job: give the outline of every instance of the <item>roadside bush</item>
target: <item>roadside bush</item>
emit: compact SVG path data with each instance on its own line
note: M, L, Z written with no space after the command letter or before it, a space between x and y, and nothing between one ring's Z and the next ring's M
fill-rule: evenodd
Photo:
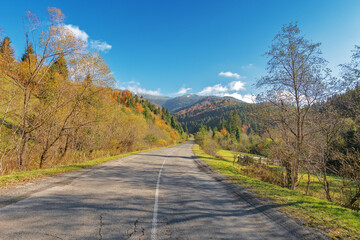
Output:
M240 152L244 152L248 153L250 149L250 143L249 138L246 134L242 134L240 140L240 145L239 143L240 149L239 148Z
M262 164L254 163L247 166L243 167L241 171L242 171L244 175L261 180L262 181L266 182L280 186L283 186L283 174L279 171L268 166L264 164Z
M207 130L207 128L203 126L199 129L199 130L195 135L195 143L199 144L202 147L204 147L204 144L207 138L208 140L211 136Z
M204 142L204 144L203 148L206 153L212 156L216 156L217 151L219 150L219 146L216 140L215 140L211 138L210 139L206 139Z
M155 134L151 133L149 134L145 137L145 141L150 145L154 145L157 144L158 140L159 140L157 136Z

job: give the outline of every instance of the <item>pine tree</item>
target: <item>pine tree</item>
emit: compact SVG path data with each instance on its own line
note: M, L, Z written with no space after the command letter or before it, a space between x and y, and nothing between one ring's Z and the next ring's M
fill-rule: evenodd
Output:
M224 129L225 127L225 122L224 117L221 117L219 124L218 129Z
M22 56L21 61L25 61L30 57L28 56L34 55L34 51L32 45L30 45L32 44L28 45L26 49L24 54Z
M12 63L15 61L14 52L13 48L12 48L10 39L9 37L5 37L0 43L0 59L1 61L5 61L4 63L5 66L5 62L8 64L8 63Z
M171 127L175 129L176 129L176 121L174 117L172 115L170 119L171 119Z
M229 115L227 123L227 128L230 134L235 135L236 131L238 127L241 127L241 121L240 117L238 113L235 108L235 110L229 112Z
M241 129L239 126L236 130L235 137L238 142L240 142L241 138Z
M189 133L187 125L187 123L185 123L185 125L184 129L185 133L189 134L187 133Z
M147 106L145 106L145 110L144 110L143 114L146 119L151 119L151 112Z
M213 128L213 132L218 132L218 128L216 126Z
M11 45L11 42L9 37L5 37L1 43L0 44L0 53L5 55L12 56L13 58L14 54L14 51Z
M62 55L61 54L51 67L51 69L55 70L57 72L66 78L67 78L68 74L69 71L67 66L65 57Z

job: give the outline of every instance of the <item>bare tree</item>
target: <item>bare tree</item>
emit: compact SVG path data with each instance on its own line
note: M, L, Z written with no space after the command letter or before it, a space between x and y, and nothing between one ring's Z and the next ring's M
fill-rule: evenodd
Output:
M233 166L234 166L236 161L239 161L240 153L240 146L238 142L233 140L230 145L230 149L233 156Z
M342 177L342 191L345 195L345 199L343 201L346 207L355 209L359 209L359 203L355 205L360 199L360 151L353 149L348 149L345 153L337 152L336 156L339 161L339 166L333 170L337 173L336 174Z
M325 68L326 62L321 56L320 43L313 43L303 37L297 24L291 23L283 26L281 32L277 34L270 49L265 55L268 59L268 74L258 81L257 86L265 88L265 93L258 96L258 100L270 104L272 112L267 117L271 119L272 124L281 132L279 140L282 148L287 148L282 151L282 161L286 171L287 186L294 190L298 181L298 176L301 166L305 138L309 133L307 130L309 112L314 103L321 101L327 96L325 90L330 72Z
M330 169L330 162L334 158L334 154L336 151L334 144L338 139L341 133L347 129L348 125L345 120L332 104L328 103L324 104L319 104L316 108L316 112L312 115L313 131L312 138L310 142L311 146L307 146L314 152L313 159L315 162L316 171L315 172L319 181L322 183L325 193L327 200L331 201L333 200L330 194L330 184L327 178Z

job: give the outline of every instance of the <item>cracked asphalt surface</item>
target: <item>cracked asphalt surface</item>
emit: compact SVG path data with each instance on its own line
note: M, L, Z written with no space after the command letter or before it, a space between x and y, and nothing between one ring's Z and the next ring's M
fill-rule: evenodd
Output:
M323 237L310 229L302 226L277 211L275 206L270 203L258 203L241 187L234 186L224 178L220 178L205 165L194 158L191 147L193 142L190 141L181 145L142 153L111 161L104 164L80 171L42 180L32 184L0 190L0 239L117 239L151 239L155 190L158 174L164 160L166 160L160 177L158 205L157 228L155 239L312 239L318 239Z

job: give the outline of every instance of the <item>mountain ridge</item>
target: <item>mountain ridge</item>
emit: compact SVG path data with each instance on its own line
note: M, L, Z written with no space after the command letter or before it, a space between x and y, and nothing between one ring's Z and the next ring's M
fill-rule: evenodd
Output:
M229 99L237 103L246 103L238 99L228 96L223 97L215 96L202 96L195 94L188 94L180 96L174 97L170 97L158 95L140 94L145 99L153 103L161 106L167 108L170 112L175 113L183 109L191 106L204 99L208 99L210 98L219 100L222 99Z

